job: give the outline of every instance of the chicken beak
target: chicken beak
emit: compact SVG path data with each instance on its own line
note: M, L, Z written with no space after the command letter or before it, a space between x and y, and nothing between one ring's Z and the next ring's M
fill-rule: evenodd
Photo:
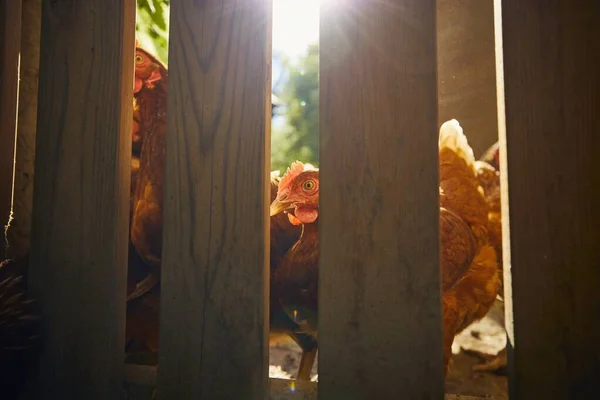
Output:
M271 203L270 208L270 216L273 216L291 208L291 203L286 201L280 201L276 199Z

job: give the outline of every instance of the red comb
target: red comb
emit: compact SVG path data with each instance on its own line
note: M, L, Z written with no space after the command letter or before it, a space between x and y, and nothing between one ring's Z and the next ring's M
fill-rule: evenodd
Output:
M299 161L294 161L291 165L281 179L279 185L278 189L278 193L283 192L289 191L291 184L295 177L297 177L300 173L304 171L304 164Z

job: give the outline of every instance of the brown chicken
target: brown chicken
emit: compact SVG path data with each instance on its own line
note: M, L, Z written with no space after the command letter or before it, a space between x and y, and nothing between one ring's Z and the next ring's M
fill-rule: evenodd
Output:
M132 134L132 143L141 143L139 157L139 168L134 181L136 186L133 191L130 232L131 242L142 259L150 267L147 275L128 298L132 299L148 291L158 283L160 274L159 270L162 250L162 222L166 134L166 109L168 78L167 68L155 58L140 48L136 48L135 82L134 95L138 126Z
M282 178L277 189L277 197L273 196L274 183L272 179L271 228L271 247L270 318L271 332L285 332L299 345L303 352L297 376L297 380L308 380L317 354L317 337L316 328L317 298L318 228L316 221L318 216L318 169L295 161ZM286 215L280 212L290 210Z
M488 230L491 243L495 249L500 278L502 278L503 270L502 227L500 190L499 153L499 143L495 142L484 154L479 161L475 163L479 182L484 192L484 197L488 206ZM507 350L505 346L501 351L494 355L471 350L467 350L463 349L466 353L474 355L485 361L472 367L474 371L484 371L504 373L507 363ZM505 326L504 315L503 286L501 283L499 295L487 316L503 327Z
M488 231L488 209L477 178L473 153L459 124L455 119L444 123L440 129L439 148L440 172L440 225L442 272L443 340L445 373L447 373L452 353L451 348L455 335L463 330L472 323L484 317L493 305L500 287L500 280L497 264L496 253L490 242Z
M135 60L134 103L134 117L132 135L130 239L126 341L128 351L141 350L149 350L154 353L158 352L160 300L160 265L162 245L162 216L166 121L166 109L168 78L167 68L157 59L137 46Z
M278 265L285 254L294 244L298 239L302 231L302 227L291 223L286 215L279 213L270 217L270 261L271 269L274 269ZM276 199L280 181L279 177L274 176L273 172L270 182L271 192L270 201L272 202Z
M155 96L149 95L157 82L162 81L166 89L167 69L158 59L139 47L138 41L136 39L135 71L134 86L134 106L132 132L132 152L136 155L140 155L144 135L148 131L149 127L147 119L150 105L148 99ZM159 111L166 112L166 103L163 110L163 104L157 104L154 112ZM150 90L150 92L144 92L145 88ZM160 98L155 98L160 102ZM140 105L140 101L145 104Z
M461 127L455 119L442 124L439 137L440 197L440 222L443 302L444 352L444 365L447 372L451 356L451 348L455 335L475 321L484 317L494 302L499 289L500 283L494 248L490 244L488 233L488 208L477 179L473 154ZM318 171L306 167L296 161L281 179L277 197L271 204L271 216L286 211L291 224L302 224L303 229L301 237L271 273L271 295L278 301L289 316L301 326L296 332L307 334L317 340L318 232L317 228L319 191Z

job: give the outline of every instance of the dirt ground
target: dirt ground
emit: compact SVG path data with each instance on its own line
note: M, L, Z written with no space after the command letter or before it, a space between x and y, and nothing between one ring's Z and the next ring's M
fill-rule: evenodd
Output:
M508 386L506 377L492 373L476 373L472 371L472 366L478 364L480 360L461 351L461 347L491 354L495 354L503 348L506 342L505 332L502 326L497 323L497 319L489 316L471 326L456 337L453 346L453 364L446 381L446 392L452 394L475 396L499 400L508 400L507 391ZM270 378L276 378L289 379L295 376L299 363L301 354L300 350L295 343L290 340L281 340L277 343L270 346ZM318 361L317 359L312 371L313 380L317 380Z

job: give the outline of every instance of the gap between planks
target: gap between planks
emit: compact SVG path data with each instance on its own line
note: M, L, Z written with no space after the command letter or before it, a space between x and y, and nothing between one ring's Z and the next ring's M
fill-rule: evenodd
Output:
M156 382L156 376L157 370L156 366L125 364L125 385L127 393L125 398L128 400L149 400ZM270 378L270 400L317 400L317 382L299 382L284 379ZM446 394L444 400L495 400L491 397L482 397ZM295 386L290 385L295 382ZM296 389L292 391L292 386Z

